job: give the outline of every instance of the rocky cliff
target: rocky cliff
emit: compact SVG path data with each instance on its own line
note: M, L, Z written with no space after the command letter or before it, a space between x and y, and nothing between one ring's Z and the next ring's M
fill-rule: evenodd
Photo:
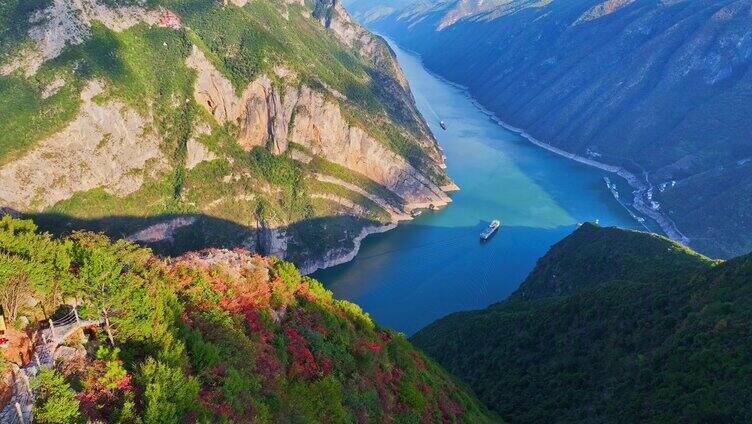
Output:
M151 245L162 252L171 253L208 246L227 247L239 245L294 260L307 272L349 257L364 235L409 218L413 209L448 204L447 192L456 188L445 174L442 153L415 106L408 85L387 44L355 24L337 2L276 0L217 2L212 0L170 1L43 0L32 2L14 1L0 9L0 20L6 24L0 35L0 128L6 135L0 148L0 207L35 216L45 228L59 233L83 226Z
M535 1L521 0L505 1L454 0L438 2L416 2L407 9L388 14L370 15L368 3L352 0L353 9L374 28L421 54L428 68L468 88L473 96L505 122L524 131L541 144L601 165L626 177L635 192L634 212L657 223L666 234L714 256L731 256L752 250L752 218L747 207L751 193L752 128L747 117L751 111L752 3L746 0L655 1L641 0Z

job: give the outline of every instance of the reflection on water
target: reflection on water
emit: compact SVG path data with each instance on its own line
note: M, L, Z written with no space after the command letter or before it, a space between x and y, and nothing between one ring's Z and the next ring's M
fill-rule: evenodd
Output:
M424 114L446 154L449 174L462 190L452 195L453 203L442 211L428 212L388 233L370 236L364 242L360 253L353 262L315 273L337 296L357 303L381 324L411 334L436 319L455 311L481 308L504 299L517 287L550 246L573 231L578 222L599 220L601 224L635 228L636 224L612 197L603 183L603 172L559 157L535 146L497 124L473 104L463 91L429 74L417 58L393 45L413 90L420 110ZM500 219L503 225L497 235L486 244L479 243L479 233L494 219ZM448 126L447 132L440 129L438 120L444 120Z

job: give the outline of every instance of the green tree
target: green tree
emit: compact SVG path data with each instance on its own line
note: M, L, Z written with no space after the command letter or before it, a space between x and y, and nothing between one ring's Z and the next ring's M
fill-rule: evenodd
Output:
M144 389L143 398L143 419L145 424L179 423L187 412L194 410L199 389L199 383L195 378L186 376L182 369L165 364L149 357L140 368L136 378L137 384Z
M41 424L47 424L76 423L80 421L79 403L69 385L65 382L64 377L56 371L52 370L42 369L33 381L33 386L37 391L36 403L33 408L34 422Z

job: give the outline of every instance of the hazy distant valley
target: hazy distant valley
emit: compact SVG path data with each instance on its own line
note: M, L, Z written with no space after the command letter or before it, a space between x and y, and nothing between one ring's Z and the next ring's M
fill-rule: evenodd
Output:
M450 80L468 87L472 95L507 123L550 145L592 160L620 167L633 176L639 189L637 214L658 219L664 231L709 255L729 257L751 250L752 216L746 206L752 198L752 128L748 118L752 107L752 20L749 1L546 1L472 1L414 2L406 8L403 2L387 2L396 12L373 14L374 5L352 0L352 12L374 28L422 55L427 67Z

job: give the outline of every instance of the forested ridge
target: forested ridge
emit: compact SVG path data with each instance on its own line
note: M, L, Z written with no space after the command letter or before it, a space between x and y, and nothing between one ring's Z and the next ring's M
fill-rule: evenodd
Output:
M712 261L660 236L586 224L544 256L523 286L510 299L480 311L455 313L418 332L411 340L446 368L469 384L482 400L509 422L749 422L752 417L750 386L752 375L752 254L725 262Z
M241 250L206 250L171 259L156 258L149 250L124 241L111 241L98 233L78 232L63 240L39 233L33 222L4 216L0 221L0 299L10 325L22 326L29 319L31 332L36 321L64 313L76 304L82 319L105 319L98 330L76 333L64 342L78 352L39 374L31 383L38 388L33 412L36 423L86 423L272 422L276 423L345 422L496 422L468 391L428 358L413 348L403 335L379 327L357 305L335 299L319 282L302 276L292 264L251 254Z

